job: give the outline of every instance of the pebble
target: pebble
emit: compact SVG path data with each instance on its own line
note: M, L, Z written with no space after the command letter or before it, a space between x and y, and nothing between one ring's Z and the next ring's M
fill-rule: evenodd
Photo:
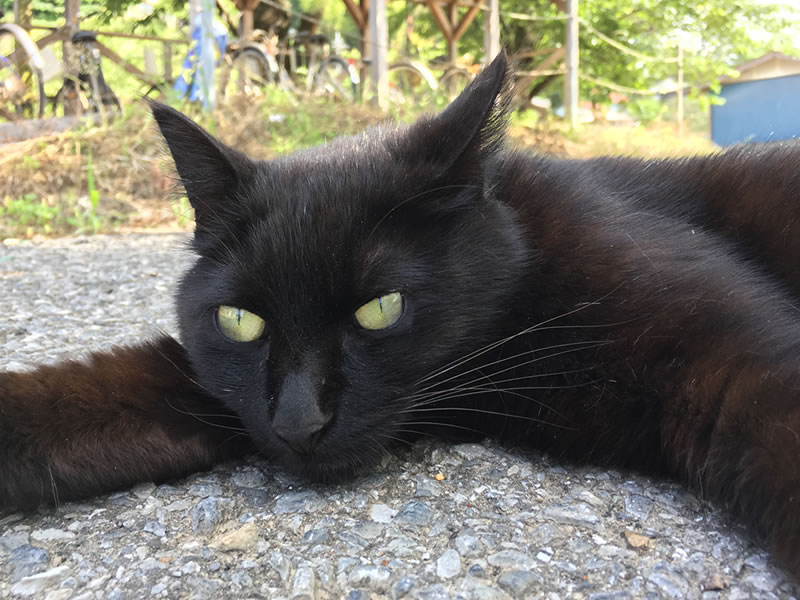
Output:
M14 570L9 581L16 582L23 578L45 570L50 561L50 554L41 548L25 544L13 549L6 560L6 567L10 570Z
M348 581L352 586L365 587L378 593L385 593L388 591L390 579L392 574L390 570L384 567L378 567L370 565L358 565L350 573L348 577Z
M503 568L515 568L527 570L532 570L536 567L536 563L532 557L519 551L511 550L504 550L497 553L490 555L487 560L490 565Z
M638 520L642 521L646 520L649 516L653 506L653 502L649 499L640 495L631 495L625 498L625 511L631 516Z
M259 527L254 523L250 522L241 527L221 535L217 537L211 542L211 546L227 552L236 551L246 552L255 548L259 538Z
M314 573L310 568L304 567L297 569L293 582L291 600L316 600L316 579Z
M428 503L421 501L413 501L406 504L397 514L394 518L395 523L411 524L413 525L424 526L429 524L432 518L433 512Z
M218 502L216 498L205 498L197 503L192 510L191 515L192 529L195 534L209 534L213 532L217 524L220 517L218 506Z
M319 494L313 491L305 491L301 492L289 492L282 495L277 499L273 513L278 515L287 514L293 514L305 512L314 512L324 507L325 503Z
M567 524L581 526L595 526L600 520L600 516L585 503L578 503L574 504L556 504L546 507L543 512L543 516L554 521Z
M498 580L499 586L514 597L520 597L533 589L537 585L543 585L544 581L543 577L528 570L515 570L503 574Z
M71 540L75 538L76 534L69 531L66 531L54 528L49 528L47 529L38 529L31 532L31 538L36 541L42 542L66 540Z
M458 552L453 549L447 549L438 559L436 565L436 572L437 576L447 579L451 579L460 573L462 568L461 559Z
M370 508L370 517L374 522L387 524L394 518L397 512L387 505L385 504L373 504Z
M70 570L68 566L62 565L37 574L25 577L10 587L10 591L12 595L27 597L40 594L50 587L57 585L68 574Z
M162 538L166 536L166 530L164 524L156 521L151 521L146 523L143 527L143 531L153 534L157 537Z

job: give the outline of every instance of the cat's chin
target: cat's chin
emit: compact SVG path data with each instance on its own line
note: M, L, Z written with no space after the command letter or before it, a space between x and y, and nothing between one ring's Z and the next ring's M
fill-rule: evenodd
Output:
M302 457L288 450L277 450L273 447L262 447L260 453L285 471L309 481L328 484L345 482L353 479L370 468L379 461L381 457L368 452L331 455L323 450L314 452L311 457Z

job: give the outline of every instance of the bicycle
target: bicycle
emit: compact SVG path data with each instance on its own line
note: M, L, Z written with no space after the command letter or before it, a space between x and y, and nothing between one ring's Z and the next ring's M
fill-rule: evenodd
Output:
M77 51L75 60L77 64L75 68L67 68L67 73L64 77L64 82L54 98L53 103L53 113L57 116L79 116L85 113L97 113L104 114L107 110L120 111L121 107L120 101L106 81L102 69L100 50L96 46L97 37L95 33L90 31L77 31L72 38L73 49Z
M15 24L7 23L0 25L0 117L13 121L24 119L43 118L46 101L43 73L44 62L36 45L23 28ZM26 63L28 68L23 68Z

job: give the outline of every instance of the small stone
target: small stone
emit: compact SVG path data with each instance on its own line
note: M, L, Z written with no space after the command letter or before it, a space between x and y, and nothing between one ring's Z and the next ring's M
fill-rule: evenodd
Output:
M277 499L274 510L274 514L282 514L309 513L314 512L325 506L325 502L319 494L313 491L303 491L301 492L293 492L285 493Z
M309 531L305 533L302 539L303 543L314 545L323 544L329 540L329 534L327 530L321 529L315 529Z
M253 586L253 580L250 575L243 571L235 571L231 576L231 583L235 586L242 588L247 588Z
M478 458L486 454L486 449L481 445L473 443L466 443L455 445L452 450L461 457L469 460Z
M504 568L514 568L526 570L531 570L537 567L533 557L518 551L512 550L504 550L488 556L488 563L493 566Z
M235 486L246 488L260 488L266 484L266 478L261 471L255 468L241 468L232 474L231 479Z
M237 551L247 551L255 548L259 538L259 528L254 522L250 522L237 529L228 532L216 538L210 545L210 546L226 552Z
M706 578L701 584L702 591L716 591L726 589L730 584L730 579L718 573L715 573Z
M530 591L538 584L543 585L544 581L542 577L532 572L523 570L515 570L504 574L498 579L499 586L514 597L521 597Z
M63 565L31 576L25 577L13 585L10 590L13 595L22 596L31 596L42 593L49 587L53 587L59 583L69 571L69 566Z
M313 571L307 567L302 567L297 569L293 582L291 600L315 600L316 596L316 579Z
M360 587L364 586L378 593L387 593L391 576L391 571L384 567L378 567L370 565L358 565L350 573L348 577L348 582L352 585Z
M424 526L429 524L433 516L433 512L429 505L422 501L413 501L406 504L394 518L394 522Z
M351 528L351 531L358 536L366 540L373 540L379 537L383 534L385 527L381 524L369 521L362 521Z
M624 535L630 546L634 548L648 548L652 547L653 543L653 539L629 530L624 531Z
M161 523L156 521L152 521L147 523L143 527L143 531L153 534L157 537L161 538L165 537L166 533L165 526Z
M370 509L370 519L377 523L387 524L393 519L397 512L387 505L385 504L373 504Z
M558 522L578 526L594 526L601 521L598 514L594 511L586 503L576 503L574 504L556 504L548 506L542 513L545 518Z
M15 548L9 555L6 561L7 567L14 570L10 580L13 583L18 581L25 577L30 576L45 570L50 560L50 556L45 550L28 544L24 544Z
M456 536L455 541L455 546L460 555L464 557L479 557L483 552L483 545L479 538L463 531Z
M269 560L270 565L275 569L282 581L286 581L288 578L290 570L290 563L282 553L279 552L275 552L270 555Z
M649 576L647 581L658 588L664 598L683 598L689 589L689 583L683 574L673 567L665 563L658 563Z
M192 523L192 529L195 534L209 534L213 532L220 517L216 498L205 498L196 504L191 513Z
M219 497L223 495L222 489L220 485L216 483L197 483L190 486L189 491L190 494L200 498Z
M24 532L18 532L0 536L0 551L7 552L11 551L20 546L28 544L28 534Z
M625 498L625 510L627 514L642 522L648 518L653 506L653 502L649 499L636 493Z
M397 600L407 595L414 585L414 581L411 578L405 577L397 581L391 590L391 596L392 600Z
M488 576L486 572L483 567L479 564L474 564L468 569L467 573L472 577L486 579Z
M436 570L437 576L447 579L453 578L460 573L462 568L461 561L459 554L455 549L448 549L441 555L437 561L437 568Z
M70 540L76 537L74 533L53 528L50 528L42 530L34 530L31 534L31 538L37 541L51 541Z
M73 597L74 591L71 589L60 589L48 592L44 598L44 600L67 600Z

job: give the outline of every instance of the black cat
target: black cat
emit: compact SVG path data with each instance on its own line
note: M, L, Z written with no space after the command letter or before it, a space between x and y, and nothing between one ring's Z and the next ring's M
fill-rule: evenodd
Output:
M584 161L559 160L508 150L503 143L507 59L501 54L445 112L403 128L382 127L270 162L256 162L221 144L179 113L157 104L153 110L196 214L195 264L184 277L177 296L182 346L171 339L94 356L89 364L67 363L25 374L0 373L0 506L19 507L97 493L144 479L175 477L254 448L288 469L322 480L337 480L367 466L395 441L424 433L497 436L542 447L571 458L672 474L745 520L796 576L800 569L800 145L745 147L701 159L655 161L609 158ZM250 435L231 439L229 427L243 423Z

